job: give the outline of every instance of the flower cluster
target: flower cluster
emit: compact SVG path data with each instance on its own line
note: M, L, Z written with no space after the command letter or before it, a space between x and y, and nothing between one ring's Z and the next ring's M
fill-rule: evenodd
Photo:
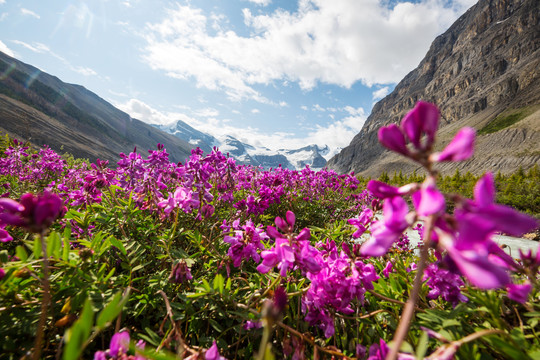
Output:
M109 349L104 351L97 351L94 355L94 360L109 360L113 359L118 360L145 360L146 358L138 354L134 355L128 355L129 348L130 344L130 336L127 331L123 331L114 334L110 341ZM145 345L144 341L140 340L136 345L136 349L144 350Z
M235 267L240 267L243 261L248 261L251 257L257 264L260 260L259 251L265 248L261 241L269 239L262 227L256 227L251 220L246 221L245 225L240 226L239 220L235 220L232 225L233 229L233 235L225 235L223 240L231 245L228 251L228 255L231 259Z
M334 241L327 244L319 244L323 248L319 260L321 269L317 272L307 272L307 278L312 282L302 301L303 312L307 314L305 318L311 325L317 325L323 329L326 337L331 337L334 333L334 322L333 313L337 311L349 315L355 312L351 306L353 300L357 300L362 305L364 301L364 295L367 289L373 289L372 282L377 281L378 277L373 264L366 264L361 261L352 261L344 251L338 252Z
M291 271L298 268L304 273L308 272L317 273L321 268L318 259L320 255L317 249L310 245L311 234L308 228L302 229L299 234L295 236L293 232L295 221L295 214L289 210L286 214L286 220L276 216L275 222L277 226L284 234L281 233L274 227L268 225L266 233L271 237L275 239L274 247L269 250L262 251L261 255L263 259L262 263L256 269L262 273L266 273L274 267L277 266L282 277L287 276L287 271Z
M428 265L424 272L423 281L425 281L430 290L427 295L427 298L432 299L441 298L455 306L459 303L468 301L467 297L461 293L461 287L465 285L460 276L440 267L437 264L433 263Z
M472 156L475 136L474 130L470 128L462 128L442 152L434 153L432 150L438 125L439 113L434 105L420 101L414 109L406 115L399 126L393 124L379 129L379 140L385 147L418 162L426 168L429 174L423 184L410 184L397 188L375 180L370 181L367 187L376 196L383 199L383 219L374 222L371 227L371 238L363 244L362 251L363 255L378 256L384 255L405 230L419 219L428 220L434 224L431 234L423 234L426 245L436 247L440 251L446 253L445 261L451 271L464 275L472 284L485 289L501 287L509 283L510 278L506 270L514 266L514 261L496 245L491 238L494 233L501 232L516 236L538 227L535 219L519 213L511 208L494 203L495 191L492 173L485 174L475 186L473 200L461 199L457 202L454 216L446 213L445 196L436 188L436 175L431 168L435 162L466 160ZM407 204L403 198L406 194L411 196L414 210L410 212Z
M32 232L40 233L46 230L57 218L61 216L65 208L61 198L55 194L46 191L42 194L37 196L30 193L25 194L21 197L19 202L8 198L0 198L0 226L10 225L22 227ZM0 238L3 242L8 241L10 237L5 230L0 229Z

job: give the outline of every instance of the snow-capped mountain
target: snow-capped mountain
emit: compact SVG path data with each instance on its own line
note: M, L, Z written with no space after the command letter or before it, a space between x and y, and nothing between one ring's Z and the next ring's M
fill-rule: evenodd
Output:
M265 168L275 168L279 166L290 169L302 169L308 164L312 170L317 170L323 168L326 164L327 158L331 157L332 155L328 146L321 147L317 145L310 145L297 149L287 149L271 150L265 147L259 147L245 143L230 135L224 135L217 138L194 128L180 120L175 123L167 125L153 125L161 130L169 133L191 144L195 147L199 147L206 153L210 152L215 145L223 153L227 153L236 159L238 163L264 167Z
M214 137L210 135L197 130L186 123L180 120L175 123L164 125L152 125L163 131L171 134L189 143L195 147L200 147L206 154L212 151L213 146L219 146L218 141Z

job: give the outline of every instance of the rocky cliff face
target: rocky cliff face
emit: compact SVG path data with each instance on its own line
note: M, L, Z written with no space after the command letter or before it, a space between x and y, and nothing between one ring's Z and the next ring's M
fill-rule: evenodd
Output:
M391 172L402 170L406 172L417 170L418 166L388 152L378 143L377 132L381 126L396 123L421 99L437 104L441 112L441 121L439 127L439 147L448 142L461 126L471 126L476 128L479 134L473 159L463 164L446 164L440 169L444 172L454 171L455 167L477 173L488 171L512 172L522 165L524 169L540 162L540 0L481 0L462 16L443 34L436 38L422 62L398 84L393 92L375 105L363 128L350 144L328 162L328 166L342 173L352 171L376 177L383 171Z

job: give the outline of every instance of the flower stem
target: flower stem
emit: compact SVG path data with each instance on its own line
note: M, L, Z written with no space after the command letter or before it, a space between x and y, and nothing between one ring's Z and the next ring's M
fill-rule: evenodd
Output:
M43 233L40 233L40 239L42 247L43 257L42 267L43 269L43 295L40 318L38 324L34 348L33 356L33 360L37 360L41 358L42 350L42 346L44 335L47 316L49 305L51 298L50 290L49 273L49 265L47 253L47 248Z
M385 360L396 360L400 348L408 332L411 321L414 315L415 309L422 283L424 269L426 268L428 259L430 243L431 243L431 235L435 219L435 215L431 215L426 219L424 235L424 244L421 250L419 263L418 264L416 276L414 280L413 287L410 295L405 305L398 327L394 336L393 343Z

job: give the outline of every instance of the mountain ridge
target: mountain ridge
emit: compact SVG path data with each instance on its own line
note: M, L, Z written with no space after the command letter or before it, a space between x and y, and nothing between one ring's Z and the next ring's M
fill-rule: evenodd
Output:
M68 152L77 157L94 161L98 158L108 160L115 164L120 152L131 152L135 148L144 151L155 148L159 142L165 145L172 161L183 161L189 156L191 145L128 115L89 90L80 85L66 83L56 77L0 52L0 120L0 131L39 147L46 144L58 152Z
M441 111L441 120L439 128L439 147L448 142L461 126L471 126L480 130L499 117L515 113L523 114L520 120L495 132L478 136L475 156L467 162L456 164L441 164L440 168L443 173L450 173L456 169L478 173L489 171L513 172L520 166L527 168L540 162L540 28L539 24L540 2L533 0L514 1L510 0L481 0L456 21L447 31L436 38L419 66L404 77L391 93L376 104L361 130L345 149L328 161L328 167L342 173L353 171L368 176L377 176L384 172L399 171L410 172L422 170L416 163L408 162L384 149L378 142L377 132L380 127L399 122L419 99L435 103ZM503 149L495 145L502 143L510 148Z

